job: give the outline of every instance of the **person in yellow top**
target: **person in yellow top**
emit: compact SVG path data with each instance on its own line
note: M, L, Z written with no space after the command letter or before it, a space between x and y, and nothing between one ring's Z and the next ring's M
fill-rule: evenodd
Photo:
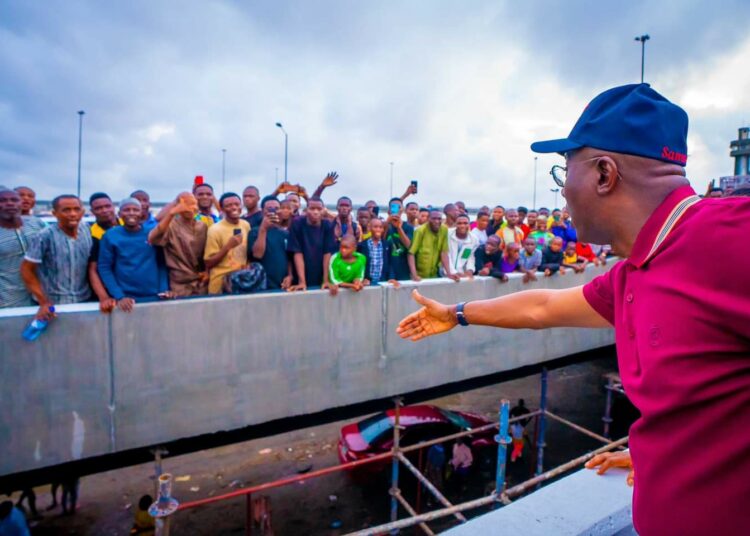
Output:
M131 535L149 536L154 536L155 532L155 519L148 513L148 509L154 501L150 495L143 495L140 499L134 517L134 522L130 532Z
M247 239L250 229L250 224L246 221L241 219L242 207L242 202L238 194L227 192L220 197L219 204L224 214L224 218L213 225L208 229L206 245L204 253L205 266L209 274L208 294L221 294L222 284L225 275L242 269L247 266Z
M587 259L578 256L576 250L577 244L573 241L569 241L566 245L566 247L563 253L563 257L562 266L572 268L576 273L580 273L584 271L585 267L588 263Z

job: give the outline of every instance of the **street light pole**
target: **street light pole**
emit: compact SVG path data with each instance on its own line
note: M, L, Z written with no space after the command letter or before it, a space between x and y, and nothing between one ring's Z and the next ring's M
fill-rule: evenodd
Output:
M82 147L82 122L85 111L81 110L77 112L79 116L79 129L78 152L77 181L77 196L80 200L81 192L81 169Z
M537 169L538 157L534 156L534 186L533 195L532 210L536 210L537 206L536 204L537 186Z
M394 162L390 162L390 196L388 197L392 198L393 196L393 187L394 167Z
M277 121L276 126L281 129L284 134L285 138L285 142L284 177L284 183L288 182L288 174L287 170L288 158L288 135L281 123Z
M553 209L559 208L557 206L557 196L559 191L560 193L560 188L554 188L549 190L554 193L554 202Z
M225 193L225 169L226 153L226 149L222 149L222 194Z
M635 37L635 40L641 42L642 48L641 74L641 83L645 82L644 81L645 63L645 44L650 38L649 34L645 34L640 36Z

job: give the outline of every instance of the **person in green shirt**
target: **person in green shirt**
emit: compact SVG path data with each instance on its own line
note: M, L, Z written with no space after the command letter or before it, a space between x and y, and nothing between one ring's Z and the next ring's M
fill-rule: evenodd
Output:
M438 266L442 264L444 272L448 278L458 281L459 276L451 271L448 255L448 228L442 224L442 214L436 210L431 210L428 222L417 229L414 234L409 251L408 262L412 280L419 281L424 278L438 278Z
M355 251L357 243L353 235L344 235L341 239L339 251L332 256L329 267L329 279L331 286L331 294L335 295L337 291L338 287L345 288L349 288L359 292L364 287L363 280L365 275L366 257L362 254Z

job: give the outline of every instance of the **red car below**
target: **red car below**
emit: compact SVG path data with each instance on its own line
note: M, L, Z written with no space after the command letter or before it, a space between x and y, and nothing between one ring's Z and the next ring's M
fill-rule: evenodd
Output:
M431 405L415 405L401 408L400 413L401 434L400 443L402 447L411 445L483 426L494 422L482 416L465 412L448 410ZM359 422L346 425L341 429L338 445L338 453L341 463L346 463L367 458L390 451L393 445L393 429L396 412L392 409L367 418ZM498 432L495 428L470 435L466 438L475 455L485 447L496 445L494 437ZM390 464L388 459L358 467L356 473L377 473Z

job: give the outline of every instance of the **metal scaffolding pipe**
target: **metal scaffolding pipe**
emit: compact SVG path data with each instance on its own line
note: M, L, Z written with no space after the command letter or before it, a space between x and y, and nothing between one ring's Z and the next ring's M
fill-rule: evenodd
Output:
M545 415L582 433L588 436L598 440L606 444L610 443L611 439L595 433L582 426L576 424L568 420L550 412L549 410L545 410Z
M398 458L414 475L445 507L449 507L453 506L441 492L419 471L412 464L403 454L399 453ZM467 520L462 514L458 513L454 516L463 523Z
M614 383L612 377L608 378L607 386L605 387L606 391L605 413L602 419L604 423L603 435L608 438L610 437L610 426L612 422L611 413L612 404L613 400L613 389Z
M499 421L499 432L495 439L498 444L497 457L495 494L499 496L502 493L505 486L505 481L507 458L507 446L511 440L508 435L509 419L509 400L503 398L498 415Z
M346 534L346 536L371 536L378 535L391 530L395 528L400 529L409 527L422 522L427 522L442 518L462 511L476 508L490 504L496 501L496 497L494 493L489 496L484 497L471 501L450 507L425 513L414 517L400 520L394 523L389 523Z
M406 511L412 516L416 516L419 514L411 506L405 498L401 494L399 490L393 494ZM435 534L429 527L426 523L422 522L417 525L429 536L435 536Z
M395 522L365 529L348 534L345 536L371 536L395 529L402 529L423 522L428 522L463 511L473 509L491 504L499 499L494 492L488 496L463 503L447 508L437 510ZM596 455L614 449L627 443L627 436L577 458L528 481L509 489L505 494L507 496L520 494L531 486L558 475L579 465Z
M536 476L540 475L543 471L543 461L545 442L544 443L545 433L545 416L547 397L547 369L543 367L541 375L540 413L539 420L539 433L537 443L537 461Z
M398 458L400 455L399 447L400 443L400 410L402 399L397 396L394 400L395 408L393 432L393 452L394 456L392 457L391 506L390 516L392 523L398 519L398 501L395 493L399 491L399 462ZM398 529L394 529L390 534L398 534Z

